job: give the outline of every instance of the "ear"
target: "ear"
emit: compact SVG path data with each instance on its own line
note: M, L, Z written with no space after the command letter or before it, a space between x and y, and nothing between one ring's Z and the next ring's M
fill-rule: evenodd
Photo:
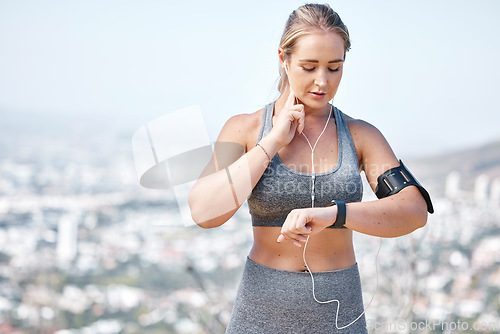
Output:
M278 50L278 54L280 63L282 67L285 71L287 74L287 63L285 57L285 52L284 52L283 48L280 47Z

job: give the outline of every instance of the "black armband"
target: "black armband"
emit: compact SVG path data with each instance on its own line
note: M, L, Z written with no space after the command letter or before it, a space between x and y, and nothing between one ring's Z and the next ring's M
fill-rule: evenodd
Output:
M421 185L409 171L400 159L400 166L388 170L379 176L377 180L377 184L375 192L378 198L384 198L395 194L404 188L412 185L416 186L426 201L427 207L427 211L430 213L434 213L433 207L429 193Z

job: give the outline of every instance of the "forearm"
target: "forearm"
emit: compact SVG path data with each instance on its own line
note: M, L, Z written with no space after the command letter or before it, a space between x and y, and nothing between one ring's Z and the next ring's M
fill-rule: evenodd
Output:
M350 203L347 206L346 221L345 227L365 234L382 237L396 237L408 234L419 228L425 226L427 219L427 209L425 201L415 187L407 187L397 194L378 200L368 202Z
M190 207L193 220L200 226L204 228L213 228L221 225L231 218L247 198L267 167L269 162L269 158L261 147L254 147L229 166L210 175L205 176L196 181L189 194L188 201ZM265 137L259 142L265 149L271 158L277 151L278 147L271 138Z

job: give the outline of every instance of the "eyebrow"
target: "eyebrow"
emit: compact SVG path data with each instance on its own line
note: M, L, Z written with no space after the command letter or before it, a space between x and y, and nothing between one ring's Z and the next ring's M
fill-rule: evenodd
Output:
M304 62L319 63L319 61L318 60L306 59L300 59L298 60ZM327 63L337 63L344 62L344 59L335 59L337 60L332 60Z

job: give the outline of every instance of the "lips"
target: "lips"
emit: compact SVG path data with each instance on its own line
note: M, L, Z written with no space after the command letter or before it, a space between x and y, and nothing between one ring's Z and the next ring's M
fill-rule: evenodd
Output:
M316 98L322 98L326 96L326 93L324 92L310 92L311 95Z

